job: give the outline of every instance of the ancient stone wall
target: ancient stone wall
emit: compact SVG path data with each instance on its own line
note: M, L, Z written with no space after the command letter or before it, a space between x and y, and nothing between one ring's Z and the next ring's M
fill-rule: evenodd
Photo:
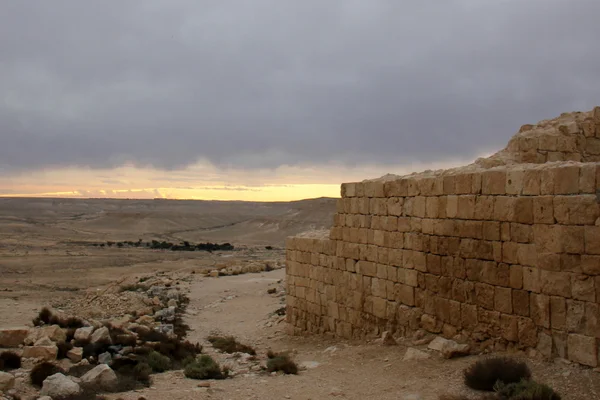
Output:
M497 157L501 152L491 158L500 166L484 169L481 165L457 170L400 177L394 180L343 184L329 239L289 238L287 242L287 317L296 334L327 333L346 338L361 338L387 329L401 336L422 329L451 338L457 335L481 346L536 348L546 356L558 356L589 366L599 364L600 334L600 162L570 162L519 164L514 157ZM591 138L584 122L592 120L600 135L600 118L596 122L588 112L568 131L559 124L551 125L566 138ZM579 154L589 153L585 148Z

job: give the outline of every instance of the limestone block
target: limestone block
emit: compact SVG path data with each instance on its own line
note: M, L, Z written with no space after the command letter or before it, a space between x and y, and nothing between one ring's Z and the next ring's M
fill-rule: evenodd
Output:
M439 197L426 197L426 202L425 217L430 218L438 218L439 214Z
M443 179L433 178L423 178L418 181L420 194L424 196L438 196L443 195Z
M373 262L363 261L359 261L356 265L357 273L361 274L366 276L375 277L377 273L377 266L378 265Z
M504 339L515 342L518 341L518 318L512 315L502 314L500 316L500 327L501 335Z
M558 223L563 224L590 225L594 225L596 220L600 217L600 206L599 206L595 195L580 195L576 196L555 196L553 201L554 209L554 215Z
M514 219L510 220L520 223L527 224L534 224L533 203L533 199L530 197L516 197L514 205Z
M585 164L581 166L579 180L579 193L595 194L596 190L596 165L585 165Z
M356 195L356 183L343 183L341 186L341 196L344 197L355 197Z
M19 327L17 328L8 328L0 329L0 348L15 348L22 344L29 333L29 328L25 327Z
M461 317L461 325L466 329L473 329L478 323L478 319L477 306L463 303L460 307Z
M530 314L533 321L536 325L546 328L550 328L550 297L546 295L532 293L530 296Z
M387 205L386 207L388 215L399 216L403 215L404 198L400 197L392 197L386 199Z
M482 194L502 195L506 193L506 171L494 170L482 172Z
M478 305L485 308L485 309L492 310L494 309L495 293L494 287L490 285L482 283L475 283L475 289L476 301Z
M541 271L536 268L527 267L523 267L523 289L532 292L537 293L541 293Z
M384 183L380 182L368 182L364 184L364 196L371 198L376 198L380 197L380 198L384 197Z
M408 192L408 196L415 197L413 196L418 196L421 194L420 191L419 183L420 179L411 177L409 177L408 179L407 177Z
M531 347L537 346L538 335L536 326L531 319L521 317L518 321L518 336L520 344Z
M382 215L384 216L388 214L387 209L388 199L384 198L371 198L369 202L369 210L370 214L375 215Z
M530 316L530 295L528 291L522 290L512 290L511 294L512 296L512 301L511 303L513 308L514 314L527 317Z
M533 242L534 236L533 231L533 227L530 225L519 223L510 223L510 236L511 240L520 243L529 243Z
M512 314L512 290L508 288L495 287L494 310L508 314Z
M585 331L584 331L587 336L591 336L596 338L600 338L600 306L596 303L586 302L585 305Z
M583 273L590 275L600 275L600 256L592 255L582 255L581 258L581 266Z
M373 312L371 313L377 317L382 319L386 317L387 309L387 300L383 298L375 297L372 298Z
M473 187L473 178L474 174L470 174L464 173L465 174L456 175L455 180L455 194L471 194Z
M521 195L523 190L524 182L524 178L525 170L514 170L512 171L508 171L506 175L506 188L505 190L507 194L516 195Z
M473 174L472 175L472 188L471 193L476 194L481 194L482 190L482 177L481 173L475 173Z
M385 197L406 197L408 194L408 185L406 179L401 179L393 181L384 182L384 193Z
M568 359L575 362L593 367L598 366L596 338L575 334L569 334L567 339Z
M554 295L569 298L571 297L571 277L569 273L565 272L550 271L544 270L540 270L541 284L541 290L543 294Z
M400 232L407 232L411 231L411 222L413 218L407 217L398 217L398 223L397 230Z
M500 240L505 242L510 241L511 241L510 232L510 223L508 222L501 222L500 224L501 230L500 232L501 238Z
M552 174L554 182L554 194L575 194L579 193L579 184L580 166L562 166L554 169Z
M458 196L457 203L457 217L461 219L474 219L475 215L475 211L476 197L475 195L462 195Z
M600 226L585 226L585 250L586 254L600 255ZM590 263L590 259L586 259L586 262ZM591 259L593 261L595 259Z
M583 226L562 226L561 231L562 251L568 253L576 254L580 254L584 253L584 242L585 244L584 233L585 231Z
M523 172L522 185L521 195L540 195L541 187L541 171L534 169L529 169L524 171Z
M35 358L42 359L46 361L51 361L56 359L58 352L57 346L54 345L50 346L24 346L22 356L24 358Z
M456 194L456 177L452 175L448 175L443 177L443 191L445 195L452 195Z
M510 265L509 270L509 286L514 289L521 289L523 286L523 267L519 265Z
M512 197L504 196L495 196L494 199L494 219L498 221L505 221L509 222L515 220L515 206L516 198Z
M517 254L518 264L525 266L536 267L538 262L538 254L536 251L536 246L533 244L523 244L519 243L517 249Z
M457 218L458 212L458 196L454 195L450 195L446 197L446 217L449 218Z
M581 300L585 301L594 302L596 301L596 293L595 282L594 278L589 276L584 275L580 275L572 274L571 277L572 297L577 300Z
M562 330L566 329L566 321L567 315L566 306L566 302L564 298L556 296L550 296L550 324L552 329Z
M486 240L499 241L501 237L500 236L500 223L495 221L483 221L482 226L482 238Z
M554 211L554 205L552 196L538 196L533 198L533 211L534 223L539 224L555 224Z
M567 311L566 320L567 330L570 332L579 333L583 333L585 330L585 303L581 301L567 299L566 302Z

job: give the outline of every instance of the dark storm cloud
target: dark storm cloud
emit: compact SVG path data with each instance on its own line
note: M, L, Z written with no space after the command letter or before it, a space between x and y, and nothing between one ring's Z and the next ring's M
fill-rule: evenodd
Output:
M399 163L418 160L431 161L455 157L475 157L480 150L500 149L519 126L568 111L589 109L600 102L600 57L598 50L600 2L596 0L437 0L314 0L292 1L270 0L139 0L135 1L65 0L43 1L23 0L4 2L0 18L0 164L5 168L22 169L64 165L107 167L128 163L178 169L203 157L220 166L255 168L304 163Z

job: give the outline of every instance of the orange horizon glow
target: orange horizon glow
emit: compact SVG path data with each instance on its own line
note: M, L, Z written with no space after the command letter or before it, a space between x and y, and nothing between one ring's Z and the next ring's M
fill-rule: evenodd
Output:
M457 159L428 163L410 163L393 166L384 166L375 164L350 167L338 165L292 166L284 166L274 169L251 170L237 169L220 169L208 163L201 162L180 170L168 171L151 168L142 168L130 165L109 169L98 169L71 167L50 169L17 173L10 175L0 176L0 198L30 197L39 198L73 198L152 199L156 198L185 200L259 201L264 202L289 201L325 197L340 198L340 185L345 182L356 182L380 177L388 173L403 175L425 170L446 169L468 164L471 160Z

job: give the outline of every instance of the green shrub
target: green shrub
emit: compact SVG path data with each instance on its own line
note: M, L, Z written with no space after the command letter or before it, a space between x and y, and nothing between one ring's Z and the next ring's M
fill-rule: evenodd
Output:
M245 345L240 343L232 336L226 336L228 337L220 336L210 336L206 339L213 345L214 348L222 351L228 353L232 353L241 352L246 353L252 355L256 355L255 349L250 346Z
M219 365L213 358L208 355L201 355L199 358L190 363L186 365L184 370L184 374L187 378L200 380L207 379L224 379L226 376L221 369Z
M546 385L538 383L532 380L522 380L517 383L510 383L508 384L500 382L497 383L494 388L501 398L513 400L561 400L561 397L553 389Z
M157 352L154 351L149 354L147 359L147 363L151 368L155 372L163 372L169 370L171 367L171 361L168 357Z
M464 381L467 386L476 390L493 391L495 383L499 381L506 384L513 383L517 383L524 379L526 380L531 377L531 371L525 362L506 357L494 357L481 360L474 363L464 371Z
M21 356L16 353L12 351L8 351L0 354L0 371L8 370L17 369L21 368Z
M149 364L145 363L138 363L133 369L133 375L136 380L142 382L149 382L150 380L150 374L151 374L153 370L151 366Z
M298 368L294 361L290 358L288 354L281 353L281 354L274 353L270 350L267 355L268 355L267 368L268 372L272 372L281 371L287 374L298 374Z
M34 366L30 372L30 380L33 385L38 387L42 386L44 380L48 377L57 373L64 373L64 371L56 365L52 363L48 362L43 362Z

